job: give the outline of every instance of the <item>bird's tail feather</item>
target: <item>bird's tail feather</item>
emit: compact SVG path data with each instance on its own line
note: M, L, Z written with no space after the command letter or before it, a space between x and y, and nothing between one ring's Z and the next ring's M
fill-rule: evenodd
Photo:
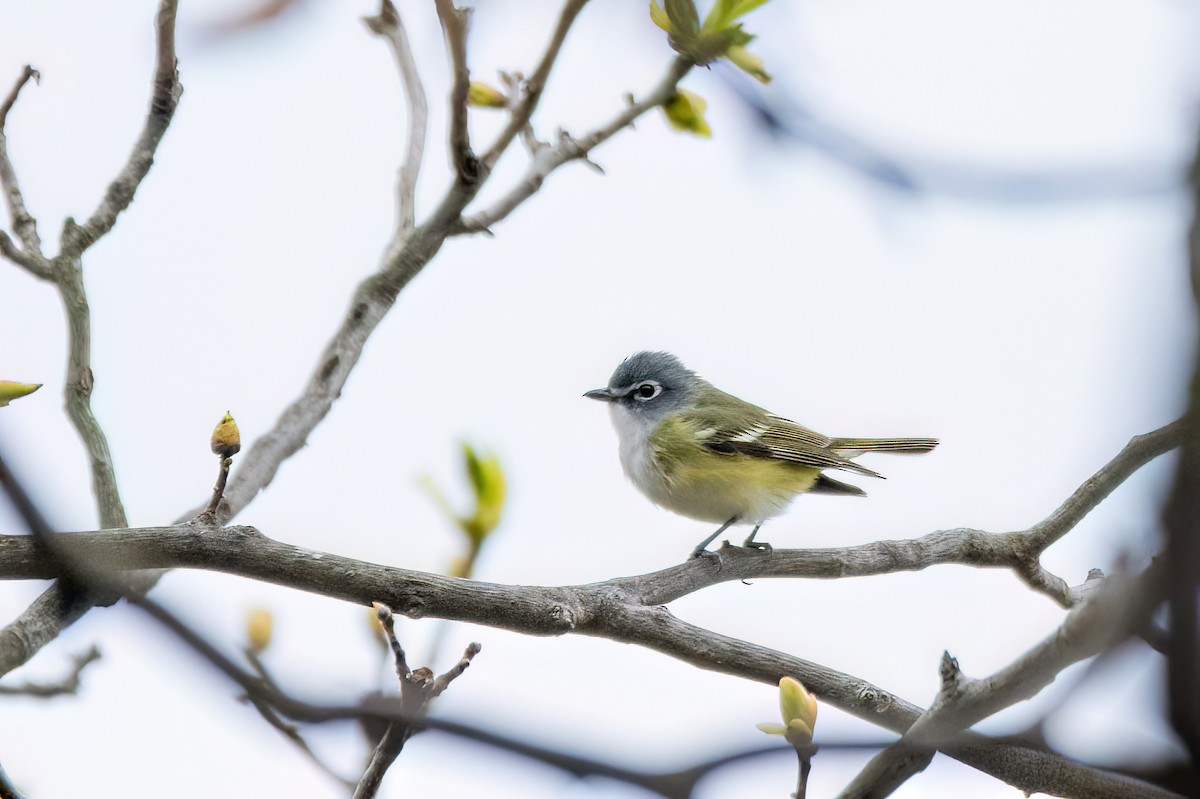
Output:
M939 443L938 439L930 438L833 438L829 446L830 450L850 450L860 452L880 452L902 454L917 454L929 452L935 448Z

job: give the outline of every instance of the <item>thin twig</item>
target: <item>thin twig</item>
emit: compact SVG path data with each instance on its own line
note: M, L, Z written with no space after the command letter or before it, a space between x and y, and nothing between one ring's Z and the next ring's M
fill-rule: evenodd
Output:
M1157 563L1135 578L1109 578L1089 600L1072 609L1058 629L1000 671L982 680L967 680L950 654L944 653L941 667L942 687L934 703L907 730L901 740L873 758L841 795L839 799L860 799L885 797L912 775L923 769L929 761L921 757L923 751L931 754L963 730L1009 706L1036 695L1068 666L1114 647L1134 632L1140 621L1161 599L1162 565Z
M7 151L6 123L8 114L14 105L21 90L29 80L40 81L40 73L30 65L26 65L12 89L0 106L0 186L3 190L14 232L23 245L25 254L40 261L44 261L36 221L27 210L14 168Z
M397 174L397 204L398 222L391 249L395 251L399 250L412 232L415 225L416 188L424 154L428 115L426 95L403 22L390 0L381 0L379 14L363 19L370 30L387 41L396 60L404 89L407 104L408 132L406 154Z
M481 644L471 642L466 649L457 664L448 671L437 677L430 689L430 699L435 698L443 693L452 681L460 677L470 665L473 659L481 650Z
M91 663L101 658L101 654L98 648L93 645L85 652L74 657L71 669L60 681L49 683L28 683L12 686L0 684L0 695L19 696L26 696L38 698L51 698L64 695L75 695L80 687L82 673Z
M224 457L219 459L219 475L214 487L212 496L208 505L205 509L201 516L208 519L215 519L219 507L223 496L232 462L232 457Z
M688 795L679 787L693 785L704 775L721 766L749 758L782 751L783 747L761 748L718 758L679 772L657 774L628 769L598 760L524 742L465 724L427 717L416 718L403 712L398 701L387 698L378 698L360 705L344 706L321 706L299 700L286 694L243 671L218 649L164 608L142 596L130 595L129 601L143 610L249 694L294 720L315 723L343 720L377 720L400 726L419 724L422 728L445 733L534 760L577 777L596 776L620 781L671 797ZM858 750L859 744L848 744L845 748Z
M289 723L279 716L273 707L258 696L247 693L242 697L254 707L265 721L280 732L300 750L311 763L336 782L348 789L353 789L357 782L342 776L313 751L296 725ZM248 648L245 653L254 670L265 685L276 691L281 691L278 684L273 678L257 654Z
M50 280L52 273L44 260L22 250L4 231L0 231L0 254L25 269L36 278L43 280Z
M406 655L395 633L394 624L394 617L390 608L381 603L374 603L376 616L386 637L393 656L394 666L399 686L404 686L411 671L407 663Z
M65 221L62 236L61 255L74 259L112 229L118 216L131 204L135 193L153 164L155 152L172 119L183 90L178 78L175 38L177 0L161 0L155 19L155 66L148 112L141 132L124 167L108 187L102 200L86 223L78 225L70 217Z
M491 226L507 217L526 200L540 189L546 177L562 165L573 160L585 160L593 149L633 123L639 116L669 100L674 94L678 84L691 68L692 64L684 58L677 58L657 85L641 99L630 103L607 124L578 139L563 135L555 146L546 145L532 150L532 156L526 173L518 183L490 207L479 212L462 218L452 231L453 235L490 231Z
M453 82L449 100L450 104L450 118L449 141L451 155L459 181L468 184L476 182L479 178L480 168L478 160L472 150L469 137L467 103L470 79L466 51L467 37L471 8L457 8L452 0L434 0L451 60L453 75Z
M410 721L389 723L383 736L377 744L354 792L353 799L373 799L377 794L386 772L398 757L408 739L423 728L419 721L425 717L429 703L443 692L452 681L463 673L480 650L480 644L471 643L457 665L449 671L435 679L431 670L425 667L410 671L404 650L396 636L392 609L383 603L375 602L373 605L392 652L400 690L402 714Z
M1133 437L1113 459L1083 483L1049 516L1028 530L1027 545L1041 552L1071 530L1093 509L1135 472L1148 462L1185 442L1189 420L1185 417L1153 431Z
M513 140L528 124L545 88L548 78L568 33L577 16L589 0L567 0L561 12L546 49L536 68L526 81L523 96L513 105L509 122L480 159L484 170L489 173Z
M798 771L797 790L793 795L794 799L806 799L808 782L812 767L812 758L816 751L817 747L810 746L796 749L798 761Z

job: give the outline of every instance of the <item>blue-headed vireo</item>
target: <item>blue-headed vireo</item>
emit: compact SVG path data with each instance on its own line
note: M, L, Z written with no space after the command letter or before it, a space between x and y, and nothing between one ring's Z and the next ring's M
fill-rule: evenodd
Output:
M755 525L742 546L768 550L770 545L753 540L763 522L783 512L795 497L803 492L865 496L864 490L822 474L824 469L838 469L872 477L883 476L851 460L865 452L925 453L939 444L934 438L829 438L722 391L686 368L674 355L664 352L640 352L621 362L606 387L589 391L583 396L608 402L619 439L621 464L626 475L652 502L687 517L722 525L693 550L692 557L699 556L716 537L733 524Z

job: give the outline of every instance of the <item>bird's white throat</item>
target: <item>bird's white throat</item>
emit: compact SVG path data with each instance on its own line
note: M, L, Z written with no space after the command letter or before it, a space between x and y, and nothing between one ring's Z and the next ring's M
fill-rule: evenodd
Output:
M654 425L651 421L633 413L619 403L611 403L610 414L619 439L619 452L621 465L627 477L644 492L655 494L663 482L663 478L653 462L653 449L649 440Z

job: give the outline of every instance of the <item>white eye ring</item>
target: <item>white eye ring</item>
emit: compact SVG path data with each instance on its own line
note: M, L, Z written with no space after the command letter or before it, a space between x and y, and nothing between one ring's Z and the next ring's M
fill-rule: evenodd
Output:
M638 401L645 402L655 398L662 393L662 388L660 384L654 381L643 381L634 388L633 395Z

